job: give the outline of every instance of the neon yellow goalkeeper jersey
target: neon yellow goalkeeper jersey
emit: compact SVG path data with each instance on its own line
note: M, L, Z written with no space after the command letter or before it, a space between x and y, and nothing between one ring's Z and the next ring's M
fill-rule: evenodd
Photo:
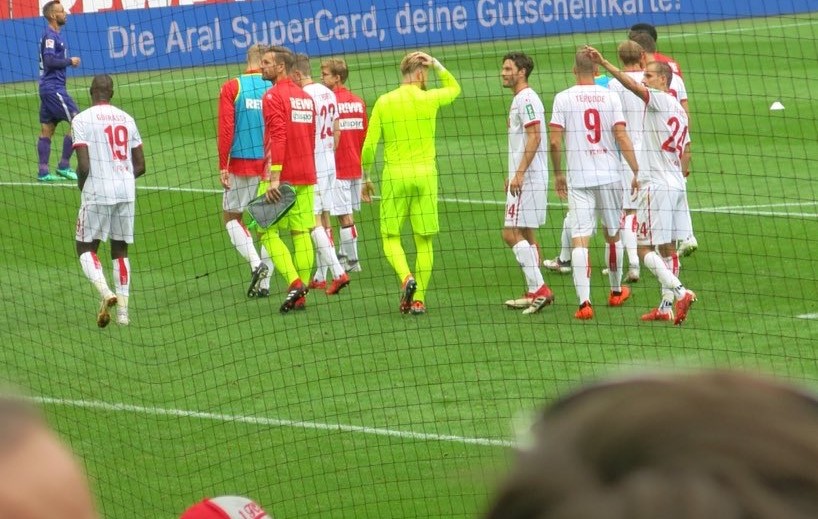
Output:
M404 85L381 96L374 105L362 151L362 166L364 171L370 172L374 162L378 143L382 136L384 141L384 178L390 178L420 175L432 175L436 173L436 153L435 146L436 118L439 107L451 104L461 92L461 88L454 76L446 69L441 69L436 72L443 87L424 90L415 85Z

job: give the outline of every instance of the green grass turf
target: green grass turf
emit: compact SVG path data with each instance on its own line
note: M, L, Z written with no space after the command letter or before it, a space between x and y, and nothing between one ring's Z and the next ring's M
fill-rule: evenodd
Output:
M505 121L510 95L499 86L500 56L518 47L533 53L537 66L531 83L542 95L548 114L554 93L572 84L570 69L574 48L588 41L613 59L620 34L606 33L431 49L463 82L463 98L441 112L438 126L442 222L427 316L405 317L396 312L398 282L382 255L377 234L377 203L363 208L359 222L364 270L339 297L310 294L308 311L282 316L276 312L285 286L276 277L271 300L249 300L244 297L249 271L232 248L222 226L215 155L215 100L221 81L240 70L237 65L120 75L114 102L136 116L144 138L149 172L139 183L137 242L132 248L132 327L98 330L93 323L97 301L75 258L72 232L80 195L74 187L34 185L37 96L34 84L0 85L0 133L6 148L0 170L0 216L3 220L0 261L0 376L54 400L44 405L50 420L84 459L105 517L172 517L203 495L238 493L254 496L278 517L472 517L485 506L487 491L506 462L503 447L429 438L382 436L374 429L510 441L510 418L589 379L642 367L726 366L765 371L813 383L817 378L818 321L797 319L795 315L818 312L817 214L815 82L805 80L817 67L814 51L818 18L806 16L663 27L659 48L681 61L690 95L694 160L689 187L701 252L683 262L682 277L701 297L684 328L639 322L639 315L658 302L658 285L646 270L625 308L606 308L601 245L596 243L593 294L598 316L591 322L574 321L575 297L571 277L546 274L557 296L557 304L532 317L505 309L501 302L524 291L520 271L500 237L505 166ZM349 85L370 103L397 83L398 51L347 57L353 72ZM555 255L564 208L552 194L548 222L539 234L544 257ZM71 78L70 89L82 108L87 106L87 78ZM274 419L363 427L358 431L274 423ZM775 99L787 106L783 113L767 110ZM210 417L180 416L179 410L211 413Z

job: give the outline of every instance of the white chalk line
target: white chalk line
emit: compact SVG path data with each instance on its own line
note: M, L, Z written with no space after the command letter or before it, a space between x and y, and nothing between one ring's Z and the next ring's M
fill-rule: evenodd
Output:
M818 218L818 213L778 211L760 211L759 209L813 206L818 207L818 200L814 201L790 202L736 206L723 206L696 208L691 208L691 212L700 213L725 214L753 216L765 216L811 218ZM159 186L138 186L137 189L141 191L162 192L188 193L221 194L222 189L194 188ZM505 201L462 198L440 197L439 202L469 205L505 206ZM41 186L45 188L67 188L76 189L76 185L71 182L63 182L51 184L47 184L36 182L0 182L0 186L17 186L26 187ZM566 207L564 202L550 203L551 206ZM380 199L376 195L375 200Z
M168 408L155 407L90 400L75 400L40 396L30 398L31 401L44 405L54 405L114 412L159 416L167 416L230 423L241 423L264 426L363 434L399 438L412 440L445 442L494 447L514 447L513 442L501 440L415 432L372 427L283 419L266 417L237 415Z

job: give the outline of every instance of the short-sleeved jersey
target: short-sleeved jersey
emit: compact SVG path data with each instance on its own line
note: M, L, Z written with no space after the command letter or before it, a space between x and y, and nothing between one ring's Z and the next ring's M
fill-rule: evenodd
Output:
M634 150L638 150L641 144L642 136L644 129L644 120L646 107L644 102L640 97L624 87L620 81L614 78L609 82L608 87L611 91L617 93L621 101L623 113L627 124L628 132L634 147ZM644 75L642 71L625 71L625 73L636 82L641 84Z
M111 205L123 202L131 202L135 200L135 180L132 162L132 149L142 146L142 140L134 119L124 111L110 104L96 104L78 114L72 121L72 128L74 148L87 147L90 160L90 170L82 191L82 202L103 205Z
M565 152L567 163L567 180L569 187L584 188L619 182L621 177L618 151L613 132L614 125L626 123L618 94L597 85L576 85L559 93L555 97L550 125L563 128L565 132Z
M289 78L285 78L276 82L263 97L262 106L265 125L265 144L272 167L281 166L280 180L297 185L315 185L316 179L314 152L315 146L315 117L314 102L310 96Z
M248 72L230 80L223 84L220 93L218 111L218 132L217 143L219 155L219 170L226 169L235 175L254 176L262 174L265 160L264 139L264 125L262 113L262 98L266 91L272 86L271 82L264 80L258 72Z
M49 93L66 91L66 69L71 63L70 59L67 55L67 47L59 32L48 26L45 30L40 41L39 56L39 66L40 70L39 87L40 93Z
M684 81L680 75L674 73L669 88L668 92L681 103L688 100L688 97Z
M461 91L461 87L452 74L446 69L441 69L437 73L442 84L442 88L421 89L418 85L405 84L394 90L379 97L373 108L362 152L362 163L364 171L369 171L374 163L377 146L382 136L384 140L384 177L412 177L420 175L428 176L437 174L435 139L437 113L440 107L451 104Z
M341 134L337 149L335 150L336 170L336 178L346 180L354 180L362 178L361 152L366 134L368 120L367 119L366 106L363 100L342 86L337 86L334 91L338 102L339 123Z
M508 174L509 181L513 178L523 157L526 143L526 128L532 125L539 125L540 143L534 158L529 166L524 178L526 183L548 183L547 140L545 112L541 99L533 89L527 87L516 94L512 101L508 121Z
M334 147L334 123L338 119L337 100L332 90L319 83L311 83L302 87L312 98L315 104L316 119L315 130L315 159L317 176L322 178L334 175L336 170Z
M678 101L669 93L651 89L646 105L645 128L642 145L637 155L639 166L639 183L649 182L677 189L685 189L685 182L681 166L681 156L685 147L690 141L687 115Z

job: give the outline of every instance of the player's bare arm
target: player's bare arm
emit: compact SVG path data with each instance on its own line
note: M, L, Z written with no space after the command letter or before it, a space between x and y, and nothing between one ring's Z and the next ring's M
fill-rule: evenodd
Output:
M604 58L600 52L594 48L586 45L584 48L590 59L596 64L604 68L619 81L626 88L641 98L643 101L647 102L649 98L649 91L645 86L637 82L631 77L620 70L614 65Z
M537 122L525 127L526 138L524 152L515 174L508 186L509 191L512 196L520 196L525 175L534 159L539 148L541 141L540 123Z
M138 146L132 149L132 162L134 177L138 178L146 173L146 166L143 147L142 146Z
M560 199L567 199L568 192L567 185L567 180L561 164L562 150L562 143L564 131L561 127L552 125L549 134L549 153L551 160L556 192Z
M79 146L74 149L77 157L77 170L76 168L78 186L81 192L90 172L90 156L87 147L83 146Z
M375 193L375 189L374 184L371 179L367 176L365 176L362 184L361 193L361 198L363 202L368 203L372 203L372 198Z

